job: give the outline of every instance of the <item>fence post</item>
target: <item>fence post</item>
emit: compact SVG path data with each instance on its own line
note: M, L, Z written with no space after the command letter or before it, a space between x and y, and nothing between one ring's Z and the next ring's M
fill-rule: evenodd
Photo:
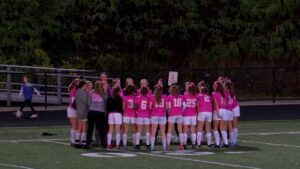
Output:
M47 72L45 72L44 75L44 93L45 91L44 95L45 109L47 109L47 105L48 105L47 101L48 91L48 84L47 75L48 77Z
M275 78L276 74L276 69L274 66L272 69L272 99L274 104L276 101L276 87L275 84L276 86L275 80L276 82L276 76Z
M61 69L58 69L57 72L57 104L62 104L62 88L61 90L62 86L62 80L61 82L62 78Z
M7 106L11 106L11 67L9 64L7 67L7 80L6 84L7 96Z

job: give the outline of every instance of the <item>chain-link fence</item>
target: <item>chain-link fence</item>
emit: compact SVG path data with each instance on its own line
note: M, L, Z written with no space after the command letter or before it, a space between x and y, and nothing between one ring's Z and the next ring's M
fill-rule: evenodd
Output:
M178 72L178 83L182 90L184 89L184 81L192 81L196 83L202 80L205 80L211 89L211 85L219 76L228 77L233 80L236 94L239 100L273 100L274 102L277 100L285 100L287 99L296 100L300 99L300 68L253 67L252 67L250 68L219 68L203 69L181 70L174 70ZM100 72L88 70L64 69L47 68L23 66L5 65L0 65L0 101L8 106L22 101L23 99L18 96L22 83L22 78L24 74L29 75L31 83L41 92L42 96L34 95L33 100L34 103L44 105L46 106L52 104L58 105L67 104L69 99L68 94L68 86L74 78L77 78L81 76L90 81L94 82L100 78ZM149 85L151 89L161 77L164 81L166 87L167 86L168 74L170 70L155 70L145 71L121 71L107 72L110 84L113 78L120 78L123 86L127 77L130 77L134 79L137 86L139 86L139 81L144 78L149 80Z

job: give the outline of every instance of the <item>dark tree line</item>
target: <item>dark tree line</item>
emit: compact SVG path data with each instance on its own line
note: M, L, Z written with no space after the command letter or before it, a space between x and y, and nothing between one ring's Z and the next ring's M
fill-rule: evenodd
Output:
M293 0L164 0L1 0L0 5L0 63L80 68L117 70L130 69L185 68L201 67L260 66L294 66L298 64L300 56L300 1Z

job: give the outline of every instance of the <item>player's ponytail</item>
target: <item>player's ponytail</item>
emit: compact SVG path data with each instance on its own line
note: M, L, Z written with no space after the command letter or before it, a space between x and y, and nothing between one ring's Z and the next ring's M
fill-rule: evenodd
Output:
M156 103L160 104L161 102L161 86L157 85L155 87L155 92L154 90L155 96Z

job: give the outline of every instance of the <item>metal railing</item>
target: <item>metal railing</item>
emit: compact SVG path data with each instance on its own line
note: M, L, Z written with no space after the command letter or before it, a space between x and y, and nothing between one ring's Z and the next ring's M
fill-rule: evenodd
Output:
M211 90L212 84L219 76L225 76L231 78L234 83L235 92L239 100L249 101L252 100L272 100L274 103L277 100L300 100L300 68L296 67L279 68L275 67L250 67L234 68L213 68L182 70L177 70L179 74L178 83L183 90L185 81L192 81L196 83L202 80L206 80ZM22 84L22 76L28 73L31 77L31 81L37 88L41 92L42 96L34 96L33 102L43 104L46 108L48 104L54 104L59 105L68 103L68 85L73 79L82 76L86 79L95 82L99 77L100 73L92 70L65 69L10 65L0 65L0 101L5 102L9 107L13 103L22 101L22 98L17 97ZM110 77L116 77L120 78L123 85L127 77L132 77L138 86L138 81L143 78L148 79L150 87L152 88L159 78L163 78L166 85L167 83L169 70L141 70L119 71L107 72Z

